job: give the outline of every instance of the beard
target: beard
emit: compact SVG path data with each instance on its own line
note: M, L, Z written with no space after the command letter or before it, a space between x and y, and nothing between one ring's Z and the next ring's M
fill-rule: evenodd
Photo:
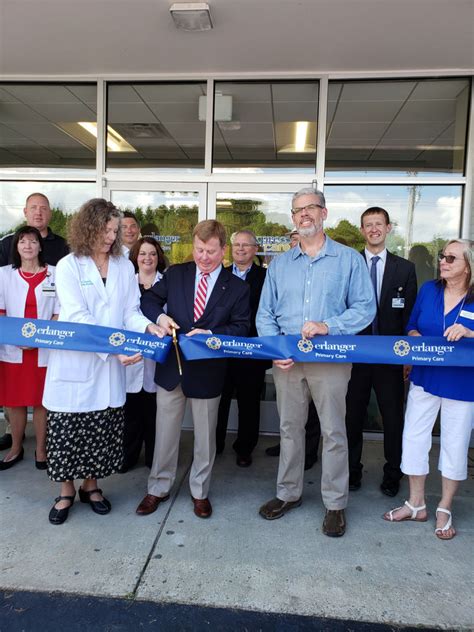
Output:
M297 229L298 234L302 237L304 238L308 238L313 237L322 230L323 225L322 221L320 221L308 227L302 228L301 227Z

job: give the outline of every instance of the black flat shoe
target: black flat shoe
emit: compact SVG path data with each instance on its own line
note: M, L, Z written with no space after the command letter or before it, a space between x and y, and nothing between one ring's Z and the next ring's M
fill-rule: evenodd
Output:
M18 455L12 459L8 461L2 460L4 461L0 461L0 471L9 469L22 460L23 460L24 454L24 449L22 448Z
M46 470L47 468L47 461L38 461L36 458L36 450L35 452L35 465L36 469L41 470Z
M95 493L99 493L102 494L102 490L97 488L89 491L84 490L80 486L79 491L80 502L90 504L93 511L99 515L103 515L108 514L111 510L111 504L104 496L102 500L98 501L91 500L90 496Z
M54 525L59 525L64 523L68 517L69 511L73 504L76 494L70 496L60 496L55 499L55 503L50 511L49 516L49 522ZM59 502L62 500L70 500L70 505L62 509L58 509L54 506Z

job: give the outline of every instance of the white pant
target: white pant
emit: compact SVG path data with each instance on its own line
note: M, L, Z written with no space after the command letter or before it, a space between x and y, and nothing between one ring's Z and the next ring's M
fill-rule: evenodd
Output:
M443 477L453 480L463 480L467 478L467 457L474 414L474 403L440 397L426 392L422 387L411 383L407 403L403 439L401 470L408 475L426 475L429 471L429 454L432 443L432 430L438 413L441 408L441 441L439 462L438 467Z

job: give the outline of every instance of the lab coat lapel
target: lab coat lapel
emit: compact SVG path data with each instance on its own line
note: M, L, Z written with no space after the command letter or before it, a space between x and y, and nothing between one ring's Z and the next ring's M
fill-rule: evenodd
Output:
M80 273L81 281L90 281L93 285L104 302L108 302L108 296L104 284L97 267L91 257L78 257L78 263L80 267ZM109 272L110 270L110 262L109 264Z

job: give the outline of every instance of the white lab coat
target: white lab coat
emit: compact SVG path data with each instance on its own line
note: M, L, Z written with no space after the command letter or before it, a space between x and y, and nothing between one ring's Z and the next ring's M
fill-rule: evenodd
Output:
M0 268L0 310L6 310L6 316L24 318L25 306L29 285L21 276L18 269L14 269L10 264ZM55 266L47 266L47 277L35 289L38 319L50 320L53 315L59 313L59 304L55 290ZM23 350L16 346L8 345L0 345L0 360L10 363L21 364L23 360ZM41 347L38 353L38 366L43 367L47 366L49 350ZM28 346L26 338L24 346Z
M135 393L140 392L143 388L146 392L153 393L157 392L157 386L154 381L154 379L156 364L153 360L145 359L142 362L126 367L126 389L127 393ZM157 283L163 276L159 271L157 271L153 284ZM136 282L139 283L139 275L136 273Z
M110 257L107 280L105 287L94 261L89 257L78 257L71 253L59 261L56 270L56 283L60 306L59 321L65 321L128 329L133 331L144 332L150 322L139 310L140 297L133 266L124 256ZM60 412L88 412L123 406L125 399L125 369L115 355L89 352L54 350L50 354L43 399L43 405L50 410Z

